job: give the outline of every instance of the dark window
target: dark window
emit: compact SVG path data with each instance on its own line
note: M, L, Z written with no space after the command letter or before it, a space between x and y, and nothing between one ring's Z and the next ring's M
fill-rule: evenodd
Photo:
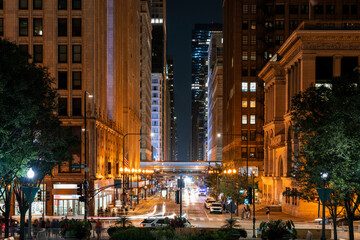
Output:
M75 71L73 72L72 73L72 89L76 90L80 90L81 89L82 81L81 75L81 71Z
M244 30L248 30L248 21L243 21L242 24L242 29Z
M296 20L290 20L289 23L289 29L292 30L296 29L298 25L298 21Z
M0 0L0 9L3 9L3 0Z
M72 36L81 36L81 18L73 18L72 21Z
M81 45L73 45L72 48L72 62L75 63L81 63Z
M254 147L250 147L250 152L249 157L251 158L255 158L256 156L256 148Z
M289 13L292 14L298 14L298 12L299 6L297 5L290 5L289 8Z
M72 0L72 9L75 10L81 10L81 0Z
M347 75L351 75L355 73L357 67L359 66L358 61L358 57L343 57L341 60L341 75L343 76Z
M72 116L79 116L83 115L81 113L81 98L73 98L72 101Z
M247 158L247 154L248 156L247 152L247 148L241 148L242 152L241 153L241 157L243 158Z
M43 46L41 45L34 45L33 48L33 62L36 63L42 63L43 61Z
M248 131L246 130L242 130L241 135L241 140L243 141L247 141L248 137Z
M66 10L67 8L67 0L58 0L58 9L61 10Z
M242 76L248 76L248 68L247 67L243 67L242 70Z
M302 5L301 8L301 14L309 14L309 5Z
M285 14L285 5L281 4L282 5L278 4L280 5L276 5L275 12L276 10L276 14Z
M119 163L116 163L116 169L115 167L116 171L116 175L119 175L120 171L119 173L120 166Z
M4 19L2 18L0 18L0 36L3 36L4 34Z
M21 52L28 55L29 54L28 45L26 44L22 45L19 45L19 48Z
M353 15L357 15L358 13L358 5L351 5L351 14Z
M58 21L58 36L67 36L67 19L65 18L59 18Z
M342 7L342 11L343 15L348 15L349 13L349 5L343 5Z
M59 116L66 116L68 115L67 110L67 98L60 98L59 101Z
M331 15L335 14L335 5L326 5L326 14Z
M266 5L264 9L264 13L267 15L273 15L273 6L269 5Z
M67 89L67 85L68 81L67 76L67 72L65 71L59 71L58 74L58 89Z
M265 21L264 27L266 28L264 29L273 29L273 21Z
M256 76L256 67L251 67L250 74L250 76L254 76L252 77Z
M108 162L108 167L107 165L108 171L109 176L110 175L112 171L112 166L111 162Z
M324 12L324 6L322 5L315 5L314 8L314 13L317 14L323 14Z
M256 131L254 130L250 130L250 141L256 141Z
M78 140L78 144L73 145L69 150L69 155L73 158L69 160L62 163L59 167L59 172L66 173L77 173L81 172L81 167L80 169L81 161L81 136L82 132L81 131L81 127L77 126L73 127L61 127L64 129L61 131L65 133L71 131L71 135L76 139ZM77 166L76 168L74 167Z
M42 0L33 0L33 9L36 10L41 10L42 8Z
M33 36L42 36L43 34L43 29L42 18L34 18L33 21Z
M59 45L58 48L58 62L61 63L67 63L67 45Z
M279 30L284 29L284 20L277 20L276 19L275 24L276 29L281 29Z
M28 9L28 0L19 0L19 9Z
M316 73L316 82L326 82L332 78L333 74L333 58L331 57L316 57L315 69Z
M19 18L19 36L28 36L28 18Z

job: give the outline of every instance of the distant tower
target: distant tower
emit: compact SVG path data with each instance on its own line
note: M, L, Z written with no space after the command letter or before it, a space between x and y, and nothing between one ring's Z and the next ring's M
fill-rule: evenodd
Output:
M173 56L168 56L167 59L167 64L168 82L170 97L170 157L169 161L177 161L177 131L176 126L175 105L174 84L174 63Z

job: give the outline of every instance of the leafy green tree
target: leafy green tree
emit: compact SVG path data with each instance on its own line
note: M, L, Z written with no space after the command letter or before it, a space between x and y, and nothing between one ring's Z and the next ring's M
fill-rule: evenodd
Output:
M15 44L0 38L0 157L0 198L4 199L5 206L2 210L5 216L5 236L8 237L9 231L9 218L11 199L14 189L16 189L15 193L21 193L21 185L24 183L27 170L31 167L36 171L36 176L31 184L38 185L41 180L58 164L62 161L68 160L69 156L67 153L69 148L74 142L62 131L59 120L55 114L58 110L58 97L57 93L54 89L54 79L51 78L46 68L36 65L30 61L30 56L22 52Z
M360 151L360 93L359 76L355 75L332 79L332 88L322 87L311 87L305 91L295 96L292 102L291 113L294 130L299 135L301 144L299 153L295 158L293 170L293 175L297 185L303 193L311 194L316 187L323 187L323 182L320 176L321 172L329 172L328 184L334 189L334 194L330 202L337 205L343 203L346 211L345 212L348 219L349 227L349 239L354 240L354 232L353 225L354 215L360 204L359 192L360 188L360 163L359 159ZM337 207L332 210L333 217L338 215Z

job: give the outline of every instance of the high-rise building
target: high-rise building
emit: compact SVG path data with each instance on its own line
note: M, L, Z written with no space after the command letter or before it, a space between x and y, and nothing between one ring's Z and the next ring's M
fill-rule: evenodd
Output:
M224 80L223 103L224 113L223 118L224 122L223 131L223 160L236 164L240 167L244 167L244 171L259 171L263 175L264 145L264 136L263 132L264 118L264 81L256 77L258 73L302 21L310 19L323 20L360 19L358 1L345 0L341 1L331 0L319 0L315 1L305 0L272 0L268 1L248 0L223 0L224 38Z
M53 177L45 177L45 184L40 187L50 195L50 200L45 203L45 215L83 215L85 210L84 203L79 201L76 189L78 184L84 181L85 170L82 166L86 165L90 190L97 190L102 187L114 184L114 178L120 178L120 168L138 169L140 165L140 151L139 136L124 136L128 133L140 133L140 82L139 77L140 67L140 36L139 1L127 0L118 1L112 0L100 1L94 0L50 1L7 0L1 1L0 18L0 36L15 42L24 50L33 56L32 61L47 67L50 73L56 80L54 87L58 89L60 110L58 114L63 126L71 128L74 135L83 141L80 147L72 151L73 159L62 164L52 171ZM107 191L103 191L101 197L97 195L90 201L89 215L96 215L98 208L116 204L116 200L120 199L120 194L110 187ZM34 215L41 214L43 203L34 202L33 206L37 205ZM86 127L84 119L88 117Z
M152 73L151 94L151 131L152 157L152 161L164 161L163 150L162 152L163 146L163 136L162 131L164 123L163 122L163 100L164 100L163 96L162 87L164 79L161 73Z
M360 64L360 47L359 43L360 33L360 21L345 20L341 21L305 21L296 29L280 48L272 59L265 66L258 75L265 81L265 123L264 127L265 137L265 148L264 173L262 178L263 202L270 204L281 204L283 212L300 217L318 217L318 203L304 201L297 196L298 191L291 175L291 165L298 154L301 144L297 134L293 130L290 111L292 97L312 86L330 85L332 77L339 77L354 73L354 69L358 69ZM284 192L294 194L283 195Z
M223 91L223 37L222 32L212 32L211 37L208 53L208 112L207 129L208 133L207 140L208 145L207 156L208 161L222 161L222 145L223 109L223 97L222 99Z
M167 56L167 70L168 82L170 98L170 157L169 161L177 161L177 139L178 141L177 135L176 122L175 107L175 103L174 82L174 61L173 56Z
M159 117L161 118L161 124L159 127L159 133L161 136L161 141L160 148L156 151L160 151L160 155L159 161L168 160L170 155L170 110L170 96L168 86L168 82L166 70L166 4L166 0L153 0L151 10L152 36L152 68L153 80L155 75L161 85L159 87L161 92L160 97L162 98L160 102L161 114ZM156 141L153 135L152 140Z
M151 136L150 138L151 130L151 73L152 69L151 65L152 59L152 50L151 45L152 37L151 30L152 32L151 18L150 13L151 1L147 0L140 0L140 43L141 47L140 54L140 85L141 89L140 96L140 107L141 129L140 152L140 161L149 161L152 159L151 154Z
M192 96L191 105L192 103L191 116L192 125L191 148L191 161L205 160L206 151L205 149L207 132L206 127L206 108L205 104L207 93L206 85L208 72L208 49L212 30L213 31L222 31L222 24L196 24L192 32L192 83L191 88Z

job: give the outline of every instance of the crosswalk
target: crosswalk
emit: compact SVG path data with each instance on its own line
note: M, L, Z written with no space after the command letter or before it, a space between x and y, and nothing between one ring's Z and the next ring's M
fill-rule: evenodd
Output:
M187 219L190 221L206 221L204 220L208 221L212 221L215 219L211 218L199 217L191 217Z

